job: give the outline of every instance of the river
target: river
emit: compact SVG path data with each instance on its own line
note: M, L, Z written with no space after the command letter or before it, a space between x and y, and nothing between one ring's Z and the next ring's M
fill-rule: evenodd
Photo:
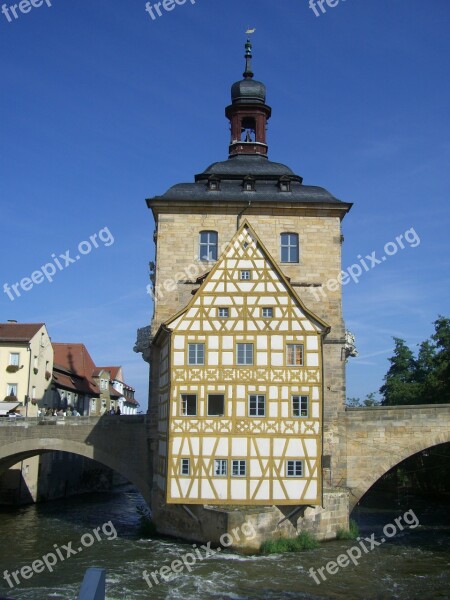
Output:
M51 573L47 570L39 574L25 570L29 578L10 588L4 578L0 580L0 593L15 600L75 599L85 570L92 565L107 568L107 600L165 599L182 600L279 600L359 599L442 600L450 598L450 526L448 506L418 502L402 505L393 510L366 508L357 509L355 517L359 523L361 535L370 537L373 532L378 541L382 535L382 527L411 508L421 523L418 527L401 532L363 556L357 566L351 564L334 575L326 573L327 579L318 586L308 574L309 567L317 569L355 545L355 541L334 541L321 544L319 548L307 552L264 556L242 556L225 551L200 561L188 572L181 573L168 582L155 585L150 589L142 577L143 570L154 571L192 550L192 545L169 539L145 539L140 534L137 507L145 503L135 491L122 491L111 494L96 494L12 510L2 509L0 513L0 579L6 570L10 573L31 564L45 554L60 551L60 556ZM100 527L98 535L94 537L93 530ZM81 538L85 545L79 553ZM69 542L71 555L67 558Z

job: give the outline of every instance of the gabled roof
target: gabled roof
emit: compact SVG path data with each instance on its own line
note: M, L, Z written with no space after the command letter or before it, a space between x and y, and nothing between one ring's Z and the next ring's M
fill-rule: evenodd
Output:
M14 342L25 343L31 340L45 324L43 323L30 324L12 323L0 323L0 342Z
M96 367L92 373L93 377L100 377L102 373L107 373L109 377L110 375L110 374L108 370L102 367Z
M113 380L118 380L117 377L118 373L121 368L121 366L106 366L102 367L97 368L106 371L110 372L110 379Z
M91 379L94 371L96 367L86 347L81 343L52 343L54 350L54 362L57 364L62 366L69 371L77 375Z
M288 279L283 273L247 220L244 220L239 229L215 264L211 271L207 275L201 284L197 292L186 306L160 327L154 339L156 341L162 330L168 330L173 323L180 317L189 311L197 301L198 298L213 279L217 270L221 268L229 250L236 247L236 243L241 236L242 232L246 229L250 235L256 247L261 253L284 287L284 288L307 319L313 322L322 335L327 334L330 330L330 326L318 316L308 309L300 298Z
M96 396L100 396L100 390L95 384L84 377L71 372L60 365L55 364L53 370L53 380L56 386L64 389L83 394L90 394Z

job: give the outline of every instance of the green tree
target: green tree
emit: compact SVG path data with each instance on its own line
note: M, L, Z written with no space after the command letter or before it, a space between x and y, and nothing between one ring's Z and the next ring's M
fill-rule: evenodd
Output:
M360 407L368 407L380 405L380 401L375 398L375 392L368 393L362 402L360 398L354 397L348 397L346 401L346 406L351 408Z
M438 402L438 380L436 374L436 347L428 339L420 344L416 366L415 380L419 383L420 389L421 403L434 403Z
M421 403L420 394L420 386L416 379L416 375L417 365L413 353L403 340L399 338L394 338L395 345L394 354L388 361L392 364L384 378L384 385L379 389L383 397L382 404L387 405L416 404Z
M440 315L434 323L435 333L431 336L436 345L437 352L435 358L435 402L440 403L446 403L450 402L450 319Z
M365 407L369 407L376 406L380 405L380 401L375 398L375 392L370 392L372 393L367 394L362 404Z

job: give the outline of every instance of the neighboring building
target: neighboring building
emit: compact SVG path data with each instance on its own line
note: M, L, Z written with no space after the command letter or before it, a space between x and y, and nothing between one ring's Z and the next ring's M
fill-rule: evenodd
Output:
M119 407L123 414L136 414L139 404L134 398L134 389L123 382L123 376L122 367L97 367L83 343L54 343L55 361L58 371L54 370L54 387L56 392L54 406L65 408L72 403L82 415L100 416Z
M212 164L191 183L176 184L163 195L146 200L155 220L156 257L152 275L154 311L151 327L140 331L136 347L150 363L149 415L156 435L154 496L152 505L161 531L184 532L182 522L189 518L175 504L272 505L325 506L340 478L341 461L338 416L344 411L346 343L341 300L341 287L337 280L341 270L342 220L351 207L322 188L303 185L302 178L285 165L269 161L266 130L272 109L266 104L266 85L253 79L251 64L251 44L247 41L245 77L231 88L232 104L225 109L232 128L228 160ZM345 494L335 502L346 502ZM207 513L196 513L200 521Z
M53 367L53 348L45 324L20 324L14 321L0 324L0 414L1 418L13 411L23 416L36 417L38 413L38 407L51 402L51 379ZM0 476L0 503L27 503L36 501L38 493L39 457L34 456L17 463Z
M92 406L96 407L100 395L100 391L94 381L67 369L61 365L55 364L53 370L52 386L53 392L52 401L50 407L66 411L69 406L74 407L81 416L89 416Z
M24 416L37 416L38 406L49 401L51 394L50 386L53 367L53 348L45 324L21 324L12 321L0 324L0 414L13 409L19 412Z
M104 372L108 372L110 385L109 391L110 393L110 397L116 401L116 408L119 407L122 414L129 415L137 414L139 404L135 397L135 389L124 382L123 370L121 366L115 366L111 367L100 367Z
M104 373L101 378L99 371L84 344L80 343L54 343L55 363L58 369L54 373L54 382L55 394L53 406L57 408L66 408L74 399L73 394L77 394L76 404L72 403L81 415L87 415L99 416L104 413L110 400L108 391L109 381L109 373ZM60 378L64 373L67 377L64 381ZM68 388L69 381L73 384L73 389Z

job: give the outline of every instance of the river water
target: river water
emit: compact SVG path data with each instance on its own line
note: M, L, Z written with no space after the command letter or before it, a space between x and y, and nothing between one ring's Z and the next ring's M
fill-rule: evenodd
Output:
M390 510L359 508L354 516L359 523L361 535L369 537L373 532L380 541L383 526L411 508L421 523L418 527L402 532L363 556L357 566L351 564L334 575L324 572L327 579L318 586L308 574L309 567L317 569L355 545L356 541L334 541L321 544L319 548L308 552L263 556L241 556L225 550L198 562L190 573L186 571L150 589L142 577L142 572L157 570L192 550L192 545L169 539L144 539L139 532L139 517L136 508L145 503L135 491L123 491L110 494L98 494L0 512L0 595L17 600L75 599L85 570L92 566L107 568L107 600L165 599L174 600L207 600L211 599L250 600L388 599L417 600L450 599L450 525L448 505L417 503L405 504ZM39 574L25 570L25 575L33 575L25 581L18 575L20 583L11 589L2 577L6 568L11 573L51 552L55 553L57 547L65 561L58 560L51 574L47 569ZM77 553L66 559L68 542ZM93 530L99 527L98 536L94 537ZM79 553L81 538L85 545ZM111 520L112 525L103 525Z

